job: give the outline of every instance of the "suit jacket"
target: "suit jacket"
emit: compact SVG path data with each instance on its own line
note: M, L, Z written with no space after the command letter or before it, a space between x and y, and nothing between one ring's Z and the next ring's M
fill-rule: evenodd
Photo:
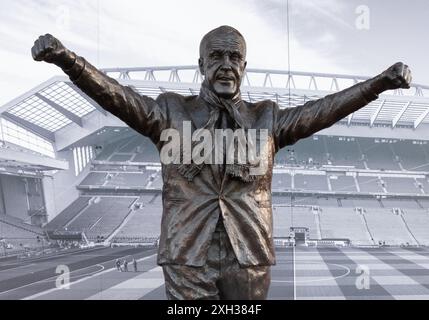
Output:
M219 218L222 219L237 259L241 266L271 265L276 263L273 241L273 225L271 199L272 170L275 153L280 149L331 125L377 98L377 93L372 91L369 80L337 93L331 94L321 99L308 102L300 106L280 109L277 103L268 100L254 103L244 102L239 111L253 129L268 129L268 169L266 174L251 182L245 182L223 174L219 165L206 165L199 174L190 182L180 175L177 170L177 165L162 165L163 189L162 193L163 209L158 257L158 264L180 264L192 266L201 266L205 264L208 249ZM174 93L162 93L155 99L137 94L131 87L123 86L95 68L79 56L74 67L67 72L76 85L105 109L122 120L139 133L150 138L160 151L165 142L160 141L160 135L163 129L174 128L181 132L183 121L192 121L194 128L202 127L209 117L210 107L200 96L184 96Z

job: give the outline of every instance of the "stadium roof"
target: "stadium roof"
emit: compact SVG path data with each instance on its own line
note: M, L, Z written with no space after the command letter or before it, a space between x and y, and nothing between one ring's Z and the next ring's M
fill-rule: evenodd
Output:
M51 142L55 142L57 132L73 124L79 127L84 127L84 117L94 112L106 116L106 112L95 102L70 82L69 78L60 76L52 78L6 104L0 108L1 117L34 133ZM346 88L358 82L368 79L368 77L348 75L254 69L247 69L241 89L243 98L251 102L267 99L275 100L283 107L300 105L306 102ZM429 124L429 86L413 84L410 90L395 90L379 96L380 98L342 120L347 125L379 126L416 128L423 124ZM131 86L137 92L154 98L164 91L172 91L185 95L193 95L198 93L202 77L197 66L175 66L169 67L115 68L102 70L107 74L117 79L122 84Z

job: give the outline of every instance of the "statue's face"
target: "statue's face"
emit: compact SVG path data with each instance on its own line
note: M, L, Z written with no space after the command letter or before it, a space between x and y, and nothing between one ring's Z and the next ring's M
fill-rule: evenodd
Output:
M218 95L224 98L231 98L239 91L243 74L246 66L245 55L245 45L240 37L233 35L229 35L225 37L218 37L214 36L208 39L204 48L203 53L199 61L200 71L204 75L207 82L213 91Z

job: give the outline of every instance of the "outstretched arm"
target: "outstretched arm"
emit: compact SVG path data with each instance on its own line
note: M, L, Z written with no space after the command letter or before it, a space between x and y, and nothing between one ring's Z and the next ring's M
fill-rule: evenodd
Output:
M277 104L275 110L275 128L274 132L276 144L278 149L295 143L300 139L305 138L321 130L329 127L340 120L378 98L378 95L387 90L402 88L410 88L411 78L411 72L407 66L400 62L398 62L379 75L373 78L357 84L340 92L328 95L324 98L308 102L303 105L293 108L279 109Z
M39 61L43 61L54 64L61 68L80 89L93 99L103 108L122 120L134 129L144 135L149 137L157 144L161 132L166 125L166 102L159 98L156 101L149 97L139 95L129 87L120 85L116 80L109 77L105 74L94 67L83 58L78 56L73 52L69 50L57 39L49 34L40 37L36 40L32 49L32 55L34 60Z

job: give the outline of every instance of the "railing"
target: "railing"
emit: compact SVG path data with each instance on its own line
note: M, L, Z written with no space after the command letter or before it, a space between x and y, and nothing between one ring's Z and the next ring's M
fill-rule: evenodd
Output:
M356 83L369 79L370 77L366 76L309 72L291 71L267 69L258 69L250 68L246 70L243 79L243 85L247 86L267 88L277 88L296 89L315 90L338 91ZM118 79L129 80L138 80L160 82L185 83L201 83L203 79L198 66L193 65L189 66L142 67L128 68L105 68L102 71L109 75ZM429 86L412 83L411 87L414 96L429 96ZM393 94L398 95L404 95L403 90L394 90Z

